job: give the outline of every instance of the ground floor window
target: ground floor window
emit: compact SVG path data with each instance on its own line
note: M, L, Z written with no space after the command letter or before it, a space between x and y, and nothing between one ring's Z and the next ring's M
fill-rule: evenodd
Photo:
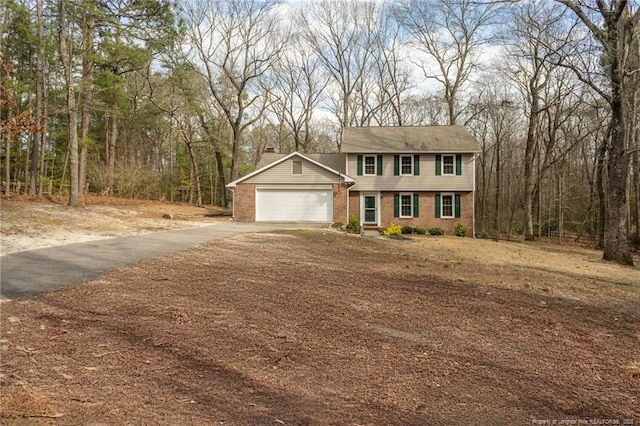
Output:
M442 204L441 217L446 218L453 218L453 195L447 194L443 194L442 197Z
M413 199L412 194L401 194L400 197L400 217L412 217L413 212L412 197Z
M435 194L435 218L461 218L461 198L460 194L443 193Z
M399 193L394 195L394 217L407 218L415 218L419 216L419 195L416 193Z

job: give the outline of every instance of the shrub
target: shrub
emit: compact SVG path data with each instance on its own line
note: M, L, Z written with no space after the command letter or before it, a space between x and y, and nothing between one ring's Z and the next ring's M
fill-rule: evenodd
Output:
M356 215L350 215L349 220L347 227L347 229L351 232L358 232L360 227L359 221L359 217Z
M413 228L409 226L402 226L401 231L402 234L411 234L413 232Z
M383 235L388 236L400 235L402 232L402 227L398 225L394 225L392 222L389 227L385 230L383 231Z
M430 235L444 235L444 231L442 228L434 227L435 228L430 228L428 231Z
M413 232L417 234L422 235L426 234L426 230L425 228L417 227L413 229Z
M467 232L467 228L464 224L463 222L459 221L455 223L455 235L461 237L465 237L465 236Z

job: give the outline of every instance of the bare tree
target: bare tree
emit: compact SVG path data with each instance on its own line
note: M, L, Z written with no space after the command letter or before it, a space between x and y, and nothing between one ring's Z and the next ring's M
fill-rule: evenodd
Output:
M330 1L324 0L317 3L308 3L303 14L303 25L305 36L314 53L320 60L331 81L328 90L331 94L329 98L334 102L330 109L337 120L340 128L356 125L360 126L369 124L373 118L377 104L371 104L376 85L375 79L369 78L375 74L375 65L373 53L377 30L376 20L379 12L378 5L374 2L362 2L355 0ZM341 143L338 136L337 144L339 150Z
M238 165L243 133L263 115L268 106L269 99L260 83L271 70L278 59L283 45L283 37L278 22L278 17L271 3L258 0L208 0L187 5L184 15L186 20L188 45L190 49L188 58L192 60L194 69L206 78L209 91L222 111L225 119L232 130L231 169L231 180L238 178Z
M272 108L279 120L289 128L294 142L294 150L305 152L313 149L313 134L312 130L313 120L313 115L325 98L324 91L328 83L327 75L323 73L318 56L309 52L309 47L301 33L293 33L289 39L290 40L275 69L272 95L275 99L272 103Z
M608 3L603 0L597 0L595 8L574 0L556 0L570 9L582 21L605 54L605 72L610 88L604 91L596 82L594 76L588 75L582 70L569 63L564 63L575 71L580 79L590 84L611 106L610 143L608 147L607 184L608 206L607 226L603 259L633 266L633 259L629 250L628 203L628 182L631 153L629 146L629 103L625 96L629 89L628 75L633 72L629 59L631 46L638 35L637 27L640 21L640 7L636 4L636 10L632 10L631 3L627 0L612 0Z
M404 104L409 90L412 86L410 81L411 72L408 61L404 57L407 53L407 47L401 37L401 29L392 19L391 7L386 6L378 13L378 30L374 42L374 55L376 68L377 88L377 97L376 120L379 125L393 125L402 126L406 124L404 117Z
M526 2L513 10L511 31L514 37L507 47L511 79L521 91L528 121L524 157L523 195L524 219L524 240L535 240L533 223L534 209L534 194L537 188L537 178L541 177L542 170L535 174L536 158L541 153L541 116L554 106L559 105L572 89L552 84L563 79L562 73L555 71L558 67L549 60L558 50L549 40L557 40L561 43L566 43L559 34L572 34L562 26L566 20L562 10L551 7L546 3ZM555 139L551 136L547 141L548 148L552 148ZM560 91L552 90L552 87L560 88Z
M492 23L498 11L498 2L480 2L473 0L441 1L403 0L395 9L396 18L413 40L412 46L430 58L436 63L417 62L427 79L435 80L442 87L444 99L448 109L448 124L453 125L457 123L464 109L460 106L460 94L471 75L480 65L478 58L480 48L490 40L488 25Z
M476 92L470 105L473 110L473 118L469 125L471 130L481 145L481 152L478 163L478 178L479 186L477 203L480 221L479 228L481 233L491 234L495 238L499 237L503 229L502 220L505 216L503 212L514 209L508 207L505 200L513 202L509 197L510 183L515 180L509 173L509 159L514 150L512 146L519 136L518 125L519 110L516 106L506 77L499 73L481 77L476 87Z

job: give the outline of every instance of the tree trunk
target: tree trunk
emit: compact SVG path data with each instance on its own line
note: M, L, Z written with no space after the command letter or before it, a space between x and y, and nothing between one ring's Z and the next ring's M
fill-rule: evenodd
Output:
M225 176L224 167L223 157L222 153L218 147L215 148L215 153L217 169L218 178L220 187L220 206L224 207L228 207L227 192Z
M606 156L609 136L608 132L601 142L598 149L596 159L596 184L598 199L597 248L604 249L605 245L606 217L607 215L607 201L605 189L605 174Z
M195 183L196 188L196 198L197 196L196 205L198 206L202 206L201 186L198 165L193 148L192 143L186 143L186 144L191 162L192 178L192 183ZM193 201L190 197L191 204Z
M607 167L608 177L607 183L608 211L607 229L603 259L633 266L633 259L629 250L628 231L628 203L627 192L629 165L629 155L628 146L629 140L625 123L627 112L624 88L625 71L623 61L625 49L624 19L620 19L616 22L610 22L608 36L610 59L610 69L612 90L611 97L611 143L609 147L609 155Z
M82 194L86 193L87 189L86 176L86 170L88 149L90 121L90 116L93 88L93 70L94 66L93 55L93 50L95 27L95 17L92 12L85 9L83 13L84 17L83 52L82 95L82 104L81 111L82 115L81 128L81 140L82 140L79 163L79 189Z
M31 170L29 194L36 196L40 147L42 146L43 136L42 130L43 120L43 100L44 78L44 44L43 35L44 31L43 16L43 7L42 0L37 0L36 4L37 16L38 50L36 65L36 128L34 133L31 157Z
M5 186L4 190L7 195L11 192L11 169L10 171L11 163L10 159L11 149L11 138L12 136L10 131L6 131L4 137L5 135L5 160L4 164L5 168ZM10 111L9 116L10 118Z
M533 77L530 83L531 97L531 109L528 124L527 138L525 147L524 170L524 189L523 193L524 201L524 239L532 242L535 238L533 227L533 210L534 180L533 176L534 156L536 140L536 130L538 122L539 110L538 102L537 83Z
M496 142L496 183L495 206L494 218L493 231L496 239L498 239L500 235L500 207L501 177L502 173L501 168L501 144L499 138Z
M75 100L72 73L72 50L67 40L69 30L67 26L65 17L64 0L58 0L59 28L59 47L62 64L64 69L66 88L68 125L69 146L70 184L70 195L68 205L72 207L81 207L78 197L78 155L77 106Z
M238 176L239 153L241 142L242 133L240 128L240 124L238 122L237 125L233 127L233 137L232 152L231 177L231 181L237 180Z
M106 195L112 195L116 192L114 190L115 180L115 165L116 147L118 126L117 117L117 112L112 112L111 117L111 122L108 140L107 154L107 184Z

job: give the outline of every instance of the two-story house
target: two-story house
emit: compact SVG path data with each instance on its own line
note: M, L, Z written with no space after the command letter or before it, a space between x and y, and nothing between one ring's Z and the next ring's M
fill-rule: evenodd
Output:
M480 147L463 126L424 126L419 127L361 127L344 129L340 154L303 154L296 152L289 154L265 153L255 171L229 184L233 192L233 218L240 221L281 221L338 222L347 223L351 215L356 215L364 227L386 228L391 223L425 228L440 227L451 235L457 221L461 221L472 230L474 222L475 159Z

